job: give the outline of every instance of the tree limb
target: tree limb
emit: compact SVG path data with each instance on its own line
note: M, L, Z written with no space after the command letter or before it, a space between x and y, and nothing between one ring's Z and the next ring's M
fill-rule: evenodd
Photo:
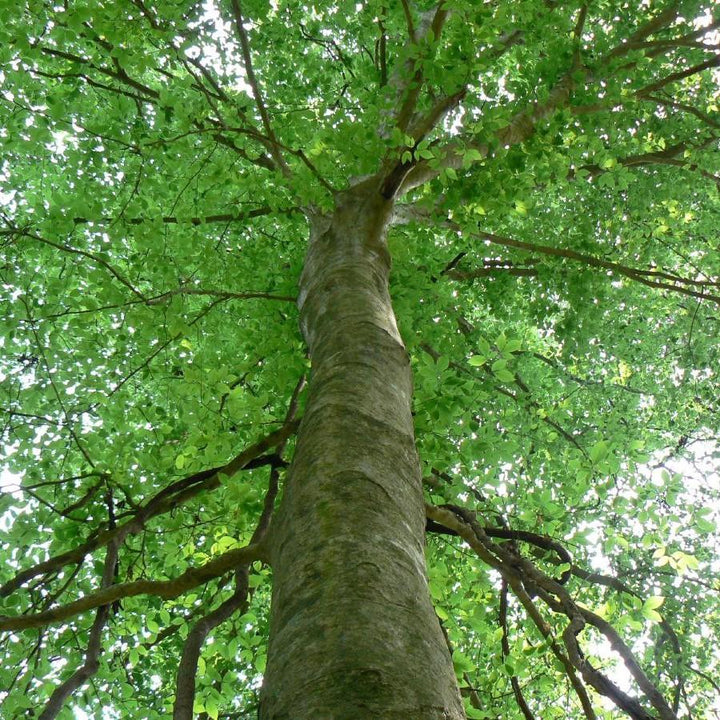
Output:
M630 267L617 263L600 259L593 256L571 250L521 241L487 232L479 231L471 235L498 245L571 260L595 267L613 271L625 277L651 287L675 292L700 299L710 300L720 304L720 295L708 293L703 290L694 290L690 287L720 287L720 280L697 280L658 270L647 270ZM448 226L455 230L462 230L458 223L448 222Z
M164 304L169 301L173 296L182 295L190 295L216 297L223 299L237 299L241 300L252 299L263 299L275 301L295 303L298 299L294 296L276 295L265 292L234 292L214 290L182 286L148 299L145 304L152 305Z
M285 440L294 433L298 425L298 421L294 420L245 449L223 466L202 471L186 477L171 484L159 492L143 505L130 519L113 530L107 530L93 534L90 539L71 550L46 560L18 573L0 588L0 597L6 597L34 577L54 571L68 564L81 562L87 555L115 540L120 544L128 535L138 533L149 520L186 502L201 492L214 489L222 483L224 478L230 477L240 470L251 461Z
M102 632L107 622L112 605L108 603L98 607L95 618L90 630L84 663L68 678L54 690L40 715L38 720L52 720L59 714L66 700L90 678L99 670L99 660L102 649ZM118 556L118 544L115 540L108 544L102 579L101 588L109 588L114 582Z
M720 66L720 54L684 70L673 73L653 83L647 85L636 91L636 95L640 97L646 96L668 85L701 72L707 69L714 68Z
M12 617L8 616L0 616L0 631L11 631L35 628L62 621L91 609L110 604L122 599L139 595L153 595L167 600L175 598L188 590L220 576L233 569L238 565L266 559L265 545L261 542L226 552L201 566L189 569L181 575L173 579L156 581L148 580L141 580L118 584L99 590L71 603L38 613Z
M509 632L507 620L508 602L508 582L503 578L501 585L500 595L499 622L503 632L501 640L501 646L503 659L510 657ZM517 675L513 673L510 676L510 680L516 702L526 720L535 720L533 713L528 705L521 688Z
M643 41L652 34L666 27L676 19L679 13L679 9L680 3L676 0L672 0L665 9L660 12L657 16L651 19L639 28L609 52L600 60L599 65L603 65L613 58L621 56L633 49L637 43Z
M607 696L635 720L655 720L636 699L624 692L604 674L592 666L585 657L578 643L577 636L587 624L591 624L607 637L613 648L622 658L626 666L642 691L663 720L678 720L676 715L636 661L632 652L612 626L599 616L576 603L561 584L551 579L526 558L492 542L471 512L456 506L446 506L442 508L426 505L426 513L428 517L454 530L465 539L482 559L501 573L530 612L533 605L529 598L528 591L542 599L552 611L566 615L571 621L563 632L563 640L573 667L579 671L586 682L602 694Z
M89 259L106 269L115 278L141 300L145 301L147 298L138 290L117 270L108 262L94 253L70 246L64 243L56 242L43 237L26 229L14 227L9 227L8 229L0 231L0 236L18 237L31 239L43 244L53 247L66 253L79 255Z
M523 581L513 563L505 563L486 547L489 540L483 541L483 530L475 523L474 525L465 518L458 516L457 511L466 512L458 508L454 511L447 507L438 507L426 503L426 515L437 522L456 531L486 564L496 569L509 584L543 637L547 640L553 653L561 663L580 702L587 720L598 720L586 690L573 665L556 640L550 627L544 619L523 586Z
M195 694L195 682L198 662L203 644L211 631L229 618L237 611L248 606L250 565L244 564L235 569L235 589L232 595L217 608L203 617L194 624L185 641L177 673L173 720L192 720ZM272 464L268 488L265 496L262 513L250 541L251 546L264 541L267 535L279 486L279 476L277 464ZM291 423L295 418L300 394L305 386L305 375L298 382L292 395L284 422ZM277 445L277 454L281 457L286 443L285 439Z

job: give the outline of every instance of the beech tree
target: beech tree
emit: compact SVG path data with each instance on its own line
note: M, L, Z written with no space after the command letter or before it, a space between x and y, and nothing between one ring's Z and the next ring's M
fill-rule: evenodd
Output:
M4 457L0 503L0 714L5 718L260 718L264 720L408 720L606 718L660 719L719 717L717 476L719 247L719 18L711 0L593 0L298 1L21 0L0 9L2 318L0 381Z

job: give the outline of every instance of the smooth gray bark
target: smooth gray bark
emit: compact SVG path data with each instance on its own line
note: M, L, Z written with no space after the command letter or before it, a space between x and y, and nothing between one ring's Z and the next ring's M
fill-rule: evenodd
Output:
M390 262L384 238L392 203L380 197L377 181L369 181L340 196L333 216L314 220L300 291L301 324L312 362L309 397L281 507L271 530L273 590L269 652L260 715L262 720L456 720L465 718L448 650L428 593L424 554L425 520L419 461L415 445L411 412L412 383L408 356L398 331L388 290Z

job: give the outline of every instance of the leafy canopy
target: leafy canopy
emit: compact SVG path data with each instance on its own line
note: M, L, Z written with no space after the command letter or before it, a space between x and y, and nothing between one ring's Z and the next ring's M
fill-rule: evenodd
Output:
M390 233L393 299L415 374L415 427L431 505L440 506L434 519L469 542L440 533L428 543L430 586L472 718L592 717L643 716L616 693L621 689L661 713L637 675L630 683L601 621L579 635L586 658L616 683L601 702L588 679L564 665L563 631L580 606L614 627L626 644L612 643L626 661L632 656L678 715L703 719L718 709L716 642L719 634L717 496L719 254L717 248L720 173L717 8L699 0L635 3L528 0L421 2L163 2L82 0L65 4L28 0L0 8L2 315L0 386L5 456L0 511L1 715L16 718L42 706L75 676L77 692L52 711L63 717L164 717L170 712L183 643L197 621L235 595L238 612L214 629L197 663L195 710L209 717L252 717L264 667L271 571L244 550L263 515L263 504L292 450L291 395L308 368L293 302L308 235L306 211L332 211L334 193L383 167L397 170L395 224ZM537 597L499 577L512 549L550 578L563 576L570 600L536 582ZM120 587L110 607L89 603L61 617L33 616ZM496 530L494 546L470 534L471 522ZM230 579L239 562L246 570L244 593ZM30 618L29 630L11 625L20 615ZM207 577L183 574L204 565Z

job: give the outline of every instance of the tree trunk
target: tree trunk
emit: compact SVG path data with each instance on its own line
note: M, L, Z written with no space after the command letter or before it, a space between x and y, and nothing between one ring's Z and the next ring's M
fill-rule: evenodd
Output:
M360 185L339 197L333 216L315 219L300 288L300 317L312 364L309 397L283 499L272 533L273 592L268 660L260 716L262 720L456 720L465 718L447 646L429 597L424 560L424 511L420 467L415 445L411 412L412 383L408 356L398 331L388 290L390 260L384 237L392 204L381 197L376 180Z

